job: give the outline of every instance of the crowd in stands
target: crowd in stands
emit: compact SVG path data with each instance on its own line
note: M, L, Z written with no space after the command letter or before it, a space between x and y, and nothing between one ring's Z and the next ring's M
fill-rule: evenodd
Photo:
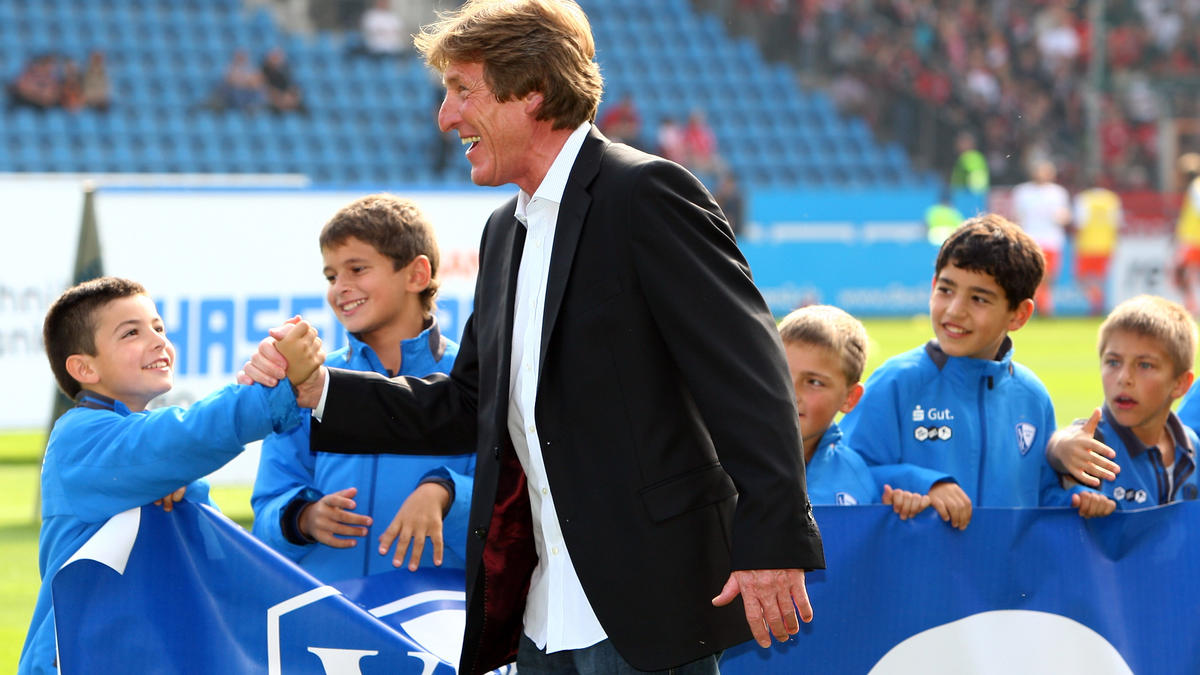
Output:
M85 107L103 111L110 106L111 90L103 52L93 50L88 56L86 65L82 69L76 59L52 53L43 54L33 57L8 85L9 107L28 107L40 110L59 108L75 111Z
M223 76L205 106L218 110L238 110L252 112L266 108L276 113L305 112L302 90L293 77L284 52L280 47L274 47L267 52L258 66L254 64L247 49L236 50Z
M642 117L632 97L626 91L602 106L597 119L597 125L611 140L625 143L658 155L687 167L709 185L733 227L735 234L740 233L743 223L743 199L737 178L720 156L716 135L700 109L691 110L684 124L670 116L661 119L649 139L642 128Z
M1076 188L1082 185L1092 33L1087 3L1047 0L996 2L924 0L696 0L700 7L726 12L737 28L759 40L769 58L789 62L811 80L825 83L843 112L864 116L878 135L905 143L913 153L928 152L931 165L947 172L955 159L953 148L936 140L954 137L954 130L971 129L987 159L993 183L1009 186L1023 180L1027 163L1044 157L1056 161L1063 181ZM1099 126L1102 178L1119 189L1147 188L1157 180L1157 121L1165 104L1177 118L1197 115L1196 96L1181 88L1161 98L1153 85L1194 73L1200 61L1200 33L1185 29L1200 20L1200 3L1153 0L1109 0L1105 11L1106 43Z

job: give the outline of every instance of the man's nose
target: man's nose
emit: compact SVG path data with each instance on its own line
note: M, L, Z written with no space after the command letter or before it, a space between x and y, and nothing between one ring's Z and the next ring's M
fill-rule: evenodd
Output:
M443 133L450 132L461 119L447 98L443 100L439 108L437 120L439 128Z

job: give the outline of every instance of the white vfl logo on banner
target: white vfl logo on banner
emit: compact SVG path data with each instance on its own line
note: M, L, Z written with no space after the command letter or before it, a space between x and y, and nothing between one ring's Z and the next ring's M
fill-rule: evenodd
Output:
M1092 673L1108 675L1132 675L1132 671L1115 647L1102 636L1087 626L1064 616L1043 612L1023 610L1000 610L979 613L917 633L895 646L869 671L869 675L957 675L964 672L979 675L1006 675L1012 673Z

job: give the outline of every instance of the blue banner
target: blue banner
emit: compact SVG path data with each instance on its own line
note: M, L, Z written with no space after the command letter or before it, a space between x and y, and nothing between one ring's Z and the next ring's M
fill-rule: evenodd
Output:
M1188 502L1134 512L1119 512L1102 519L1084 520L1069 509L976 509L966 531L950 529L930 509L911 521L901 521L885 506L814 508L825 546L827 570L809 573L806 583L816 616L795 639L764 650L750 643L727 651L720 666L724 675L777 673L834 674L859 673L981 674L1020 673L1113 673L1194 674L1200 671L1200 643L1194 634L1200 614L1200 582L1190 564L1200 547L1200 503Z
M977 509L966 532L951 529L930 510L903 523L886 506L816 507L829 569L808 574L807 585L817 617L796 638L765 650L748 643L724 653L722 673L916 673L920 674L1046 672L1193 674L1200 671L1200 642L1192 638L1200 613L1200 585L1190 559L1200 548L1200 504L1189 502L1084 521L1068 509ZM262 673L452 673L459 653L465 606L461 573L432 569L413 574L405 570L329 585L322 584L212 510L185 502L169 515L157 507L144 507L113 518L52 580L62 673L167 672Z
M332 585L323 584L246 533L240 526L206 507L184 501L169 514L152 505L129 511L110 520L55 576L52 584L62 674L129 672L315 674L449 674L456 670L465 616L465 598L462 571L425 570L417 574L402 570Z

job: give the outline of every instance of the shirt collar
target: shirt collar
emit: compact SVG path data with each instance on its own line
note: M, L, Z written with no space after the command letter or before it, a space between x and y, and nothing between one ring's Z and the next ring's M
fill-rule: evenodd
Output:
M544 178L532 196L523 190L519 190L515 214L517 220L526 225L528 204L535 199L543 199L556 203L561 203L570 172L591 126L591 122L585 121L573 131L559 152Z

